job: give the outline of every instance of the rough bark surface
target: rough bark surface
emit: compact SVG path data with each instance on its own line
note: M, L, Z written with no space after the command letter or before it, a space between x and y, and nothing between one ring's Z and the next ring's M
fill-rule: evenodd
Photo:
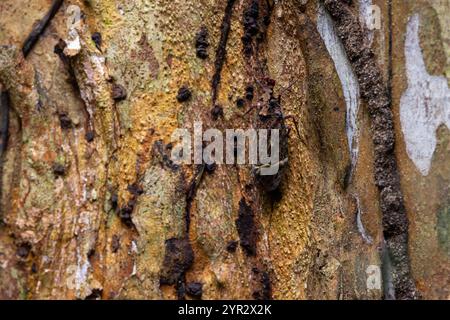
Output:
M431 142L412 135L407 123L426 112L437 119L450 105L450 95L443 83L449 79L450 63L448 5L445 1L243 0L212 1L158 0L65 0L4 0L0 2L0 299L379 299L450 298L450 203L449 120L441 117L431 135L435 145L426 175L416 154ZM172 132L178 128L193 129L194 121L202 121L204 129L280 128L282 165L276 177L260 177L251 165L176 165L170 160ZM409 77L414 54L423 57L423 83L442 83L438 89L432 88L423 104L420 86ZM369 3L381 8L381 28L369 31L360 18ZM420 98L410 109L404 102L406 93ZM414 23L418 23L419 52L414 51ZM379 269L381 286L371 284ZM78 24L75 19L78 7L82 16Z

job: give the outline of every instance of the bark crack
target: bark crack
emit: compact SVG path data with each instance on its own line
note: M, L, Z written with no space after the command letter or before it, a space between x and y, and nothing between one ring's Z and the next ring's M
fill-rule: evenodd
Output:
M214 105L217 99L219 85L221 80L221 74L223 66L225 62L226 55L227 49L227 43L231 27L231 20L233 11L233 7L236 1L234 0L228 0L225 10L223 20L221 26L221 35L218 46L216 50L216 55L214 65L215 72L214 73L211 84L212 88L212 99Z
M43 33L53 18L59 10L62 4L63 4L63 0L53 0L52 4L49 10L46 14L33 28L31 32L24 42L22 50L24 57L27 57L28 55L36 44Z

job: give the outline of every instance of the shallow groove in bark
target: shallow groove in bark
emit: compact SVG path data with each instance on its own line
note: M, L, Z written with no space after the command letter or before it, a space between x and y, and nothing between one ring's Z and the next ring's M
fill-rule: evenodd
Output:
M203 165L198 165L195 170L193 179L192 180L189 185L188 189L186 193L186 200L185 219L186 237L188 237L190 229L191 214L191 210L192 204L196 194L197 190L202 179L205 168L205 167L204 163Z
M256 114L252 122L253 128L266 129L280 129L280 161L284 160L287 155L287 132L279 99L274 96L275 81L271 77L267 63L266 52L267 31L270 25L274 5L268 1L260 0L249 0L244 2L245 6L243 10L241 23L244 34L242 38L243 56L249 66L246 70L249 79L246 91L246 100L251 101L256 100L261 103L261 107L248 109L247 113L253 110ZM247 258L252 262L252 297L257 300L272 300L272 287L268 263L263 257L262 252L258 252L258 243L260 235L258 230L259 222L258 213L263 201L273 202L273 194L281 195L279 188L285 169L286 165L280 165L278 173L273 175L263 176L257 174L257 170L252 170L248 181L239 181L250 188L245 187L239 204L238 215L235 224L240 240L240 245ZM267 115L262 118L257 114L261 112Z
M213 104L217 101L218 89L220 82L222 69L225 62L226 54L227 50L226 48L230 30L231 28L231 21L235 0L228 0L225 11L221 26L221 35L218 46L216 50L216 55L214 65L215 71L211 82L212 88L212 98Z
M342 41L353 68L358 78L362 97L367 103L372 122L375 157L374 169L375 173L375 180L380 192L380 205L383 216L383 231L393 268L392 275L396 299L417 299L418 295L411 274L408 252L408 221L401 188L396 158L394 152L395 140L394 123L391 108L391 101L388 89L383 82L382 75L373 52L365 43L364 33L356 17L347 4L339 0L323 0L325 7L335 22L338 34Z
M238 233L240 240L240 244L245 253L249 256L256 256L256 249L257 235L254 218L254 213L251 207L246 203L245 199L241 199L239 203L239 212L237 220L235 222Z

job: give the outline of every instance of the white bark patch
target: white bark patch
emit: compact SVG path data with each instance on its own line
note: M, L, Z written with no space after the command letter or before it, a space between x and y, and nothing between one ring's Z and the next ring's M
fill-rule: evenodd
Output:
M359 0L359 4L360 18L362 22L366 25L366 27L371 23L374 18L373 15L372 0ZM370 44L372 44L374 37L374 31L372 30L368 30L368 40Z
M88 272L90 265L89 261L85 258L83 259L80 254L81 253L77 253L77 266L75 276L75 284L77 292L81 290L82 287L86 284L88 277Z
M68 36L66 40L65 39L66 44L66 48L64 50L64 54L67 56L71 57L76 55L80 52L81 48L81 44L79 35L76 29L71 29L68 34Z
M332 19L326 11L324 7L320 4L318 11L317 28L335 65L336 71L341 82L347 110L346 115L346 128L347 136L351 159L352 171L355 167L359 151L358 146L358 132L359 132L357 120L359 105L359 86L358 81L353 71L343 45L336 32Z
M408 155L422 175L428 175L431 165L432 159L437 143L436 131L439 126L444 124L450 129L450 91L445 77L441 76L432 76L428 74L420 46L419 31L419 15L415 14L408 21L405 45L406 69L408 83L408 87L401 98L400 105L400 118Z

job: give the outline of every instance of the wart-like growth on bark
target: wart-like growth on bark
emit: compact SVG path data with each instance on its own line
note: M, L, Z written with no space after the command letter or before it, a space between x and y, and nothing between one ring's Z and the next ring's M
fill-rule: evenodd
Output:
M173 285L177 283L185 273L191 266L194 260L194 254L191 246L187 238L177 239L178 238L167 239L165 245L165 255L160 278L160 283L163 285Z

